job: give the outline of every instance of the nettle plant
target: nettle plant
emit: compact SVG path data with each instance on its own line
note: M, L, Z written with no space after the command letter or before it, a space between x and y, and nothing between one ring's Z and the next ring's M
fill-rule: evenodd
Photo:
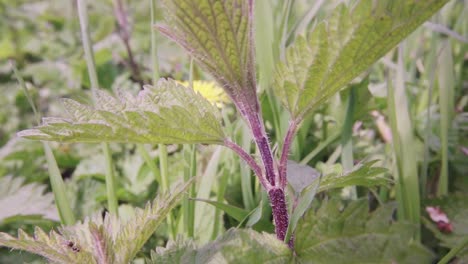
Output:
M352 1L352 5L339 4L327 20L315 25L308 36L300 36L287 48L286 59L277 66L272 87L275 94L290 114L290 123L278 157L274 153L266 131L257 92L256 68L254 46L254 0L166 0L162 2L167 9L167 24L158 26L159 31L185 49L205 71L209 73L222 86L249 127L259 152L259 160L231 140L225 133L218 109L199 94L175 81L161 79L154 87L146 86L137 96L121 93L117 98L103 91L97 91L95 106L85 105L69 99L62 100L69 118L44 118L41 126L18 133L21 137L37 140L68 142L111 142L165 144L214 144L226 146L236 152L250 167L269 196L277 238L286 244L272 240L268 234L259 234L252 231L229 231L216 243L197 249L193 243L177 241L166 249L158 249L152 257L155 262L169 262L176 260L183 262L195 262L212 261L216 254L230 261L241 258L283 262L294 257L285 244L295 248L297 260L327 263L324 256L334 256L330 247L327 252L316 251L321 238L328 239L333 236L319 235L315 229L327 224L345 226L348 217L353 216L353 207L340 219L336 203L325 205L336 211L335 219L317 220L313 213L309 213L309 221L298 225L299 220L304 214L316 192L351 185L370 186L385 183L386 179L376 176L382 174L383 169L371 167L372 163L365 163L346 175L325 175L313 182L313 188L304 188L301 198L294 208L288 209L286 193L288 182L287 172L288 156L294 137L304 119L367 69L442 7L449 0L370 0ZM401 248L396 251L384 251L384 243L403 247L398 236L387 239L378 249L377 244L361 241L362 257L373 250L379 257L361 260L379 261L410 248ZM357 235L366 230L381 231L385 229L377 221L390 218L383 213L366 224L367 214L361 210L358 230L340 230L343 235ZM100 250L89 249L97 259L101 259L106 253L116 236L115 232L104 240L97 235L91 236ZM237 239L248 242L234 244L238 246L249 245L251 251L229 251L230 242ZM360 241L343 241L333 246L334 250L349 249L348 254L357 253L348 246ZM10 237L6 246L27 249L11 242L15 239ZM91 235L105 232L93 225ZM352 206L362 208L362 202ZM345 258L333 263L347 262ZM302 225L302 231L294 233ZM400 230L405 233L405 228L400 226ZM294 244L294 237L299 238Z

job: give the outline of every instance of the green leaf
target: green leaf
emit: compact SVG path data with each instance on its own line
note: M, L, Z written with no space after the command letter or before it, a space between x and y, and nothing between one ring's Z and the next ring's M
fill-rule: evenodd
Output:
M441 8L449 0L429 0L425 1L413 0L383 0L379 1L367 0L361 0L354 7L350 8L342 4L335 9L327 22L319 23L308 38L300 37L296 40L294 45L288 48L286 62L279 65L276 71L275 92L294 118L301 120L368 68L398 43Z
M196 198L193 200L203 202L210 204L223 211L236 220L240 222L244 220L248 215L249 217L249 212L241 208L228 204L223 203L221 202L213 201L206 199L196 199Z
M20 229L16 238L4 233L0 233L0 246L27 251L44 257L54 263L108 263L125 264L131 261L170 211L181 200L183 192L191 185L191 181L172 190L170 194L159 195L152 203L148 203L144 209L136 209L134 217L123 222L112 215L106 215L104 220L100 214L77 224L61 228L59 233L54 231L47 234L39 228L36 228L33 238Z
M134 218L120 225L112 225L118 227L117 235L114 239L114 246L113 251L118 252L119 258L116 258L117 263L129 263L136 255L146 242L156 230L159 225L165 220L167 215L179 202L183 198L183 194L193 182L191 179L190 181L170 191L170 194L154 200L152 204L147 205L144 210L136 210Z
M164 264L181 263L179 264L188 263L195 263L196 253L197 255L196 249L196 245L190 240L187 241L183 240L182 236L178 236L175 241L169 241L165 247L160 247L156 248L156 250L151 252L151 262L146 263Z
M52 193L44 193L47 187L44 185L40 185L36 183L24 184L24 178L20 177L6 176L0 179L0 208L2 208L0 212L0 224L4 224L19 218L17 216L30 216L36 218L37 220L43 218L55 221L59 221L59 218L57 210L54 204L54 197Z
M152 254L152 263L209 263L290 263L292 256L292 252L287 245L278 240L275 236L265 233L261 233L248 229L231 229L215 241L197 249L192 243L183 242L179 240L174 243L170 243L167 248L158 248Z
M322 179L319 187L318 192L320 192L336 188L340 188L348 186L362 186L369 187L388 184L390 180L383 175L388 170L380 167L371 167L378 161L371 161L365 163L356 165L351 172L344 173L334 172L324 175Z
M314 199L320 183L320 178L316 178L313 183L312 183L307 187L303 189L299 198L298 199L297 205L294 209L291 215L287 231L284 240L286 244L289 241L297 226L297 224L300 219L309 208L313 200Z
M165 0L163 2L169 11L165 13L169 16L168 25L159 26L160 32L184 48L207 71L220 83L232 99L241 110L257 112L259 108L256 93L256 85L252 29L253 17L253 0Z
M63 103L70 117L68 119L62 118L43 118L43 124L35 128L19 132L18 135L25 138L37 140L75 142L113 142L174 144L195 143L207 143L218 144L222 143L224 136L219 119L219 111L203 97L191 89L185 87L172 80L161 79L155 88L148 86L135 97L128 94L120 94L118 98L112 96L104 91L97 91L97 100L95 108L69 99L64 99Z
M368 213L368 205L366 200L353 201L343 209L344 205L339 200L331 200L324 203L318 211L310 210L299 224L296 233L295 247L298 260L302 263L345 263L349 264L358 263L431 263L434 256L428 249L412 239L412 234L416 231L416 227L408 223L394 221L392 217L396 208L395 204L385 204L371 214Z
M250 212L248 216L249 218L247 222L246 221L246 226L248 227L252 227L260 221L262 220L262 217L264 204L263 196L262 199L256 208L253 209L251 213ZM271 224L272 223L268 221L268 223L269 223Z

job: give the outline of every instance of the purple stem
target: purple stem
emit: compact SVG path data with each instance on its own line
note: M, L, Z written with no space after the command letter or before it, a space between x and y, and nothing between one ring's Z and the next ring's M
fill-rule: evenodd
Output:
M260 167L256 162L253 157L249 154L241 147L235 143L228 139L224 139L224 145L229 148L235 152L247 163L257 176L258 177L260 182L266 190L270 190L272 187L269 182L268 182L264 176Z
M284 186L281 186L279 181L275 181L275 173L273 157L261 116L257 113L249 115L248 113L246 116L252 130L253 135L260 152L265 170L266 178L273 188L265 188L268 192L275 225L275 232L278 239L283 242L289 225L289 219L284 190ZM292 238L287 244L292 248L293 246L293 241ZM294 134L294 130L290 133Z
M279 188L274 188L268 191L270 202L272 207L272 211L275 224L275 231L276 235L279 240L284 241L287 230L288 229L289 219L286 203L285 195L283 189ZM288 244L291 248L293 245L293 240L291 239Z
M118 28L118 34L122 40L126 49L128 57L129 65L133 77L135 81L139 83L141 88L143 87L144 81L141 75L139 67L134 58L131 46L130 47L131 28L130 24L128 20L128 14L123 4L122 0L116 0L114 3L114 12L116 17Z
M275 173L273 157L272 153L267 136L265 130L261 116L257 113L253 114L253 113L246 116L250 124L255 141L259 149L260 154L262 159L265 170L266 178L271 185L272 186L276 186L275 177Z
M281 155L279 169L279 174L280 186L283 190L285 188L287 181L287 164L289 153L290 148L297 130L297 123L294 119L290 124L287 133L285 137Z

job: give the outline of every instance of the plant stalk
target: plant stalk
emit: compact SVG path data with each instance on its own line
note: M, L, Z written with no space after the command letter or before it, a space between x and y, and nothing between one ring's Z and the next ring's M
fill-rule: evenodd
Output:
M279 177L274 168L274 164L272 152L269 143L260 113L256 113L247 116L252 132L263 162L266 179L273 188L271 189L267 189L269 195L275 227L275 232L278 239L284 241L289 222L289 218L284 190L284 189L281 185L280 181L275 180ZM290 241L289 246L291 247L294 245Z
M159 73L159 65L157 55L157 36L156 31L154 28L154 26L156 22L156 0L150 0L151 16L151 23L150 27L151 31L151 53L152 73L153 73L152 80L154 86L159 78L160 78Z
M452 56L452 52L450 43L447 39L442 45L438 63L439 67L438 76L439 96L440 120L440 130L441 152L441 166L437 189L437 196L440 197L448 194L449 176L449 137L450 135L453 117L453 112L455 108L454 103L454 89L455 85L453 69L454 66Z
M399 204L398 213L399 219L408 220L418 227L414 239L420 241L420 196L416 154L413 147L414 141L413 126L410 118L408 102L404 80L403 44L400 44L398 51L398 66L394 83L388 80L388 95L387 99L389 111L390 123L392 131L394 155L396 163L394 172L397 183L397 200Z
M188 237L194 237L195 229L195 204L191 201L189 199L196 196L195 192L195 185L192 185L189 189L185 201L184 208L183 206L184 212L184 222L187 229L187 233ZM186 167L184 173L184 181L188 182L195 177L197 171L196 156L196 147L192 145L193 146L184 145L184 152L188 151L190 154L190 156L185 158L188 158L189 163L189 168Z
M88 24L87 8L86 0L77 0L77 4L82 40L89 77L94 101L96 104L96 94L99 87L98 79L96 71L93 51L91 43ZM110 212L115 215L118 215L118 204L116 195L115 178L113 167L112 159L109 147L107 143L102 143L102 147L104 151L105 160L106 166L106 184L108 204L108 208Z
M117 21L118 29L118 33L126 49L128 57L128 62L134 81L140 84L141 89L144 85L144 81L141 75L140 68L136 62L134 57L130 43L131 33L130 29L131 27L128 20L128 13L124 6L123 0L114 0L114 13Z
M167 146L163 144L159 144L158 146L159 154L159 159L160 171L161 179L159 192L162 193L169 191L168 160ZM169 232L171 238L175 238L175 236L174 219L172 218L172 214L168 214L167 217L167 223L171 232Z
M66 192L66 188L56 161L53 153L48 143L42 141L44 149L48 166L49 176L50 181L56 204L62 224L69 226L75 224L75 219L74 215L67 198Z
M55 158L53 152L48 143L42 142L48 166L50 184L53 192L56 206L60 217L61 223L65 225L73 225L75 222L75 218L67 197L66 192L66 188ZM24 80L13 63L11 63L16 78L22 88L29 103L33 111L37 124L40 125L40 117L33 100L25 84Z
M287 163L290 149L294 139L295 134L297 130L298 126L297 122L294 119L290 124L286 135L284 141L281 155L280 159L279 174L280 185L283 190L286 186L287 182Z
M143 144L137 144L137 149L140 155L141 155L145 162L148 166L153 174L158 184L161 184L162 180L161 177L160 172L155 164L148 151L144 146Z
M250 211L257 207L256 202L254 198L254 194L252 186L252 175L250 167L246 166L243 166L243 164L239 164L240 168L240 181L241 187L242 199L244 206L244 208ZM242 132L240 136L241 147L246 150L251 150L252 141L250 135L250 129L247 125L243 124L241 128ZM263 175L260 176L264 177ZM261 168L260 171L261 174Z
M272 209L273 216L275 225L275 231L276 235L279 240L284 241L287 231L289 223L289 217L287 209L285 193L284 193L283 189L279 188L274 188L270 190L269 189L268 193ZM292 249L293 246L293 240L290 240L288 244Z
M105 175L106 187L107 198L108 202L108 206L109 212L110 212L115 215L118 215L118 201L116 193L116 185L114 172L111 152L109 146L110 145L106 143L102 143L103 151L106 161L106 171Z
M253 136L259 150L263 163L265 171L265 175L267 180L271 186L276 186L275 180L277 177L275 172L274 165L273 157L269 142L263 123L263 121L259 113L251 113L247 116L253 135Z
M268 181L263 175L260 167L256 162L253 157L249 154L241 147L235 143L227 139L224 141L224 145L234 151L238 155L247 163L257 176L258 177L260 182L265 189L268 190L272 188L271 184Z
M351 171L354 165L353 148L352 140L354 117L355 99L356 87L351 87L349 93L344 122L342 130L341 147L342 145L341 160L342 166L345 171ZM348 186L343 189L343 195L350 199L357 200L357 193L356 186Z
M459 244L451 249L437 264L446 264L450 262L455 256L468 246L468 237L465 237Z

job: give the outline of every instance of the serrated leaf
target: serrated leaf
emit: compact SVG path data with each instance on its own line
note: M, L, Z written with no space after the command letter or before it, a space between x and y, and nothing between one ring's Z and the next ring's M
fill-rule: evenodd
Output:
M38 216L55 221L59 221L59 218L57 210L54 204L54 197L52 193L44 193L47 187L44 185L40 185L36 183L24 184L24 178L20 177L6 176L0 179L0 208L2 208L0 212L0 223L8 222L18 216L32 216L36 217Z
M53 231L48 235L43 236L43 232L35 232L34 238L26 234L20 229L18 233L18 238L13 237L5 233L0 233L0 246L8 247L21 250L40 255L53 263L91 263L89 264L97 263L89 251L80 250L82 249L72 241L65 238Z
M74 225L61 228L59 233L52 231L48 234L36 227L33 238L20 229L16 238L0 231L0 246L27 251L44 257L53 263L108 263L125 264L130 262L164 219L171 209L176 206L182 197L183 192L191 185L191 181L172 190L170 194L160 195L143 209L136 209L134 217L129 219L124 223L112 215L108 215L103 219L100 214Z
M412 235L417 228L409 223L395 222L392 216L396 208L395 204L389 204L382 206L370 215L368 211L368 205L366 200L360 200L352 202L343 209L343 204L337 200L331 200L324 203L316 213L312 209L298 225L295 245L298 261L302 263L348 263L431 263L434 256L427 248L412 239Z
M196 247L194 242L190 240L183 240L182 236L178 236L175 241L169 241L165 247L160 247L156 248L156 250L151 252L151 262L146 263L164 264L181 263L179 264L188 263L195 263L196 251Z
M112 96L105 91L97 91L96 107L88 106L69 99L64 99L63 104L69 115L69 118L44 118L42 125L35 128L19 132L17 136L37 140L75 142L110 142L180 144L189 143L203 143L220 144L225 137L221 127L218 109L199 94L190 89L183 86L172 80L160 79L156 87L147 86L135 97L128 94L121 94L117 97Z
M287 61L277 67L275 81L275 92L294 118L301 120L306 115L311 112L359 75L441 8L449 0L429 0L425 1L413 0L383 0L379 1L367 0L361 0L354 7L350 8L343 4L339 5L333 12L327 22L319 23L308 38L299 37L287 51Z
M181 240L175 246L172 242L167 249L158 248L152 255L152 263L177 263L185 264L192 263L201 264L212 263L289 263L292 258L292 252L287 245L278 240L275 236L265 233L261 233L248 229L231 229L218 239L197 249L190 243L181 244ZM170 261L173 260L179 260L176 262Z
M185 49L207 71L218 81L241 111L258 111L258 101L256 95L256 85L252 29L253 17L253 0L164 0L164 4L168 10L168 26L159 26L160 32L173 40Z
M163 222L167 215L178 203L182 198L184 193L193 182L193 179L187 183L171 191L171 193L162 199L161 198L157 199L151 204L148 203L144 210L136 210L134 218L119 226L117 235L114 239L114 252L119 252L116 263L127 263L135 257L138 252L155 231L159 225Z
M388 184L391 180L383 175L388 170L380 167L371 167L378 161L371 161L365 163L356 165L350 172L340 173L334 172L326 174L322 177L318 192L336 188L340 188L348 186L362 186L369 187Z

